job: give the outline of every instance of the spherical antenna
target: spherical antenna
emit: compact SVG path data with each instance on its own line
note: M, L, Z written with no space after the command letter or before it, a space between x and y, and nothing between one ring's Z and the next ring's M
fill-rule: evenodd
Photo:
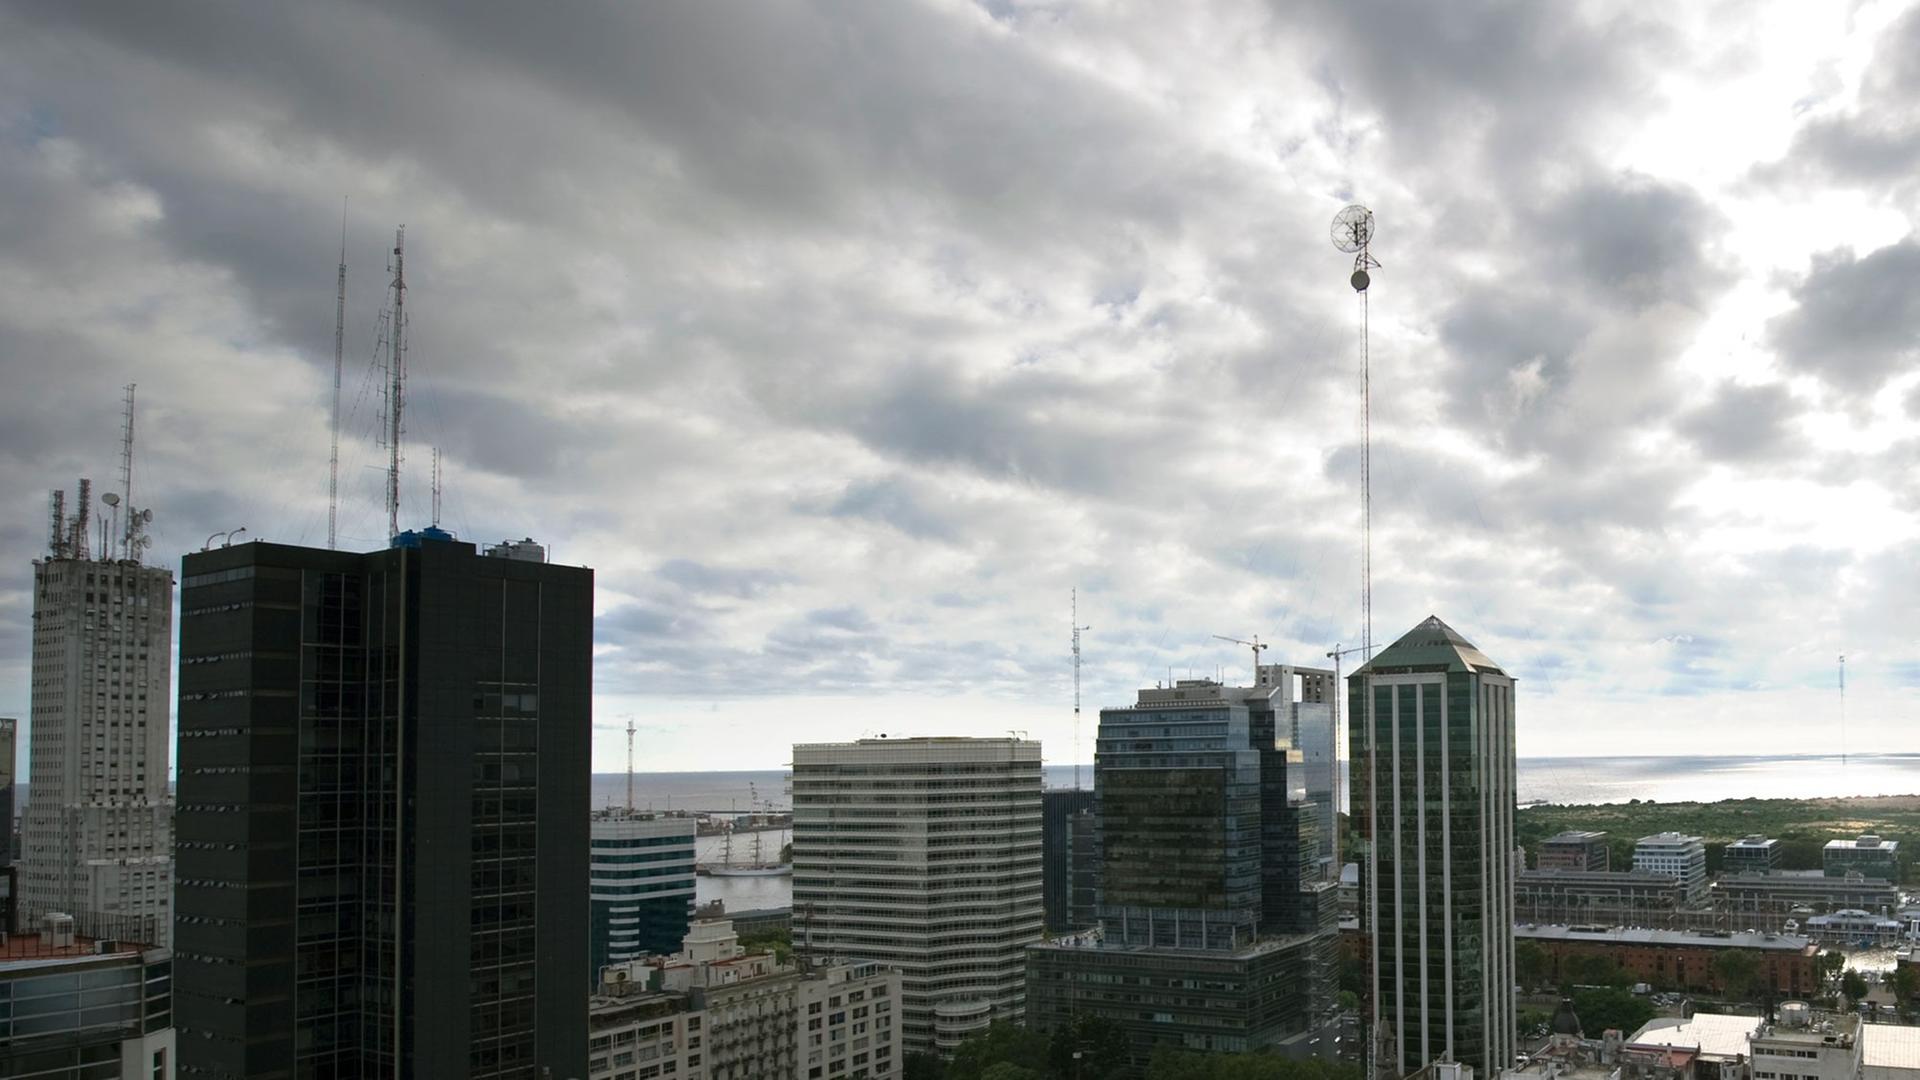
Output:
M1353 204L1344 208L1335 215L1330 230L1331 239L1337 249L1346 253L1355 253L1363 250L1370 242L1374 229L1373 213L1363 205Z
M102 500L108 507L117 507L120 502L120 496L116 493L109 492L102 496Z

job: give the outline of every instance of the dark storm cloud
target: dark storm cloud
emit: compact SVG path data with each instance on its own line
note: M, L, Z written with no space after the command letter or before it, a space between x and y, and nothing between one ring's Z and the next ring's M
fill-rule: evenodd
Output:
M1796 307L1769 323L1769 334L1782 360L1795 369L1817 377L1837 389L1853 395L1871 395L1890 377L1911 369L1920 355L1920 241L1913 236L1858 258L1841 250L1814 257L1805 276L1790 291Z
M1789 392L1779 384L1749 386L1727 383L1718 388L1708 403L1679 418L1678 430L1696 444L1708 459L1725 462L1766 461L1793 450L1795 441L1790 422L1801 413Z
M877 521L891 526L909 535L925 539L954 541L961 533L947 516L928 507L912 483L902 477L890 477L885 479L849 484L840 496L823 510L829 514Z
M1727 225L1725 219L1691 188L1631 174L1592 177L1548 204L1527 229L1527 235L1548 238L1543 254L1561 266L1562 280L1578 285L1608 304L1631 309L1666 302L1699 307L1729 276L1709 266L1707 251Z

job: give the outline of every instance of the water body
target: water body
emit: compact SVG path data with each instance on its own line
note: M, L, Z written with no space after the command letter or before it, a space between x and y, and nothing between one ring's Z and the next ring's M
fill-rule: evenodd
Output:
M1623 803L1633 799L1667 802L1779 797L1800 798L1888 795L1920 795L1920 754L1855 754L1844 761L1837 755L1534 757L1517 761L1517 793L1520 801L1566 804ZM792 806L785 770L634 774L635 803L639 808L745 812L756 797L780 810ZM595 774L592 799L595 805L625 802L625 774ZM1074 787L1073 765L1046 765L1043 780L1048 789ZM1092 766L1080 767L1080 786L1092 787Z
M1566 804L1623 803L1633 799L1667 802L1779 797L1801 798L1920 794L1920 754L1865 754L1842 759L1837 755L1541 757L1517 760L1517 791L1521 801ZM635 803L639 808L746 812L755 798L780 810L792 806L785 770L634 774ZM699 900L723 899L730 910L789 905L791 897L791 878L699 878L697 887ZM625 802L626 774L595 774L592 797L595 805ZM1044 782L1048 788L1072 788L1075 770L1070 764L1044 767ZM717 862L719 837L701 839L700 858ZM1092 787L1092 766L1080 767L1081 786ZM744 862L751 854L736 837L735 859ZM778 851L770 832L763 834L763 847Z

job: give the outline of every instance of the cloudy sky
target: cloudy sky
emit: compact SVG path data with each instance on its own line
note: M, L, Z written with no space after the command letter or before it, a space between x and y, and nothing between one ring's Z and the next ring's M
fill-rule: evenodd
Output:
M425 522L431 445L445 461L444 523L469 540L532 536L597 571L597 766L622 767L627 719L640 726L641 769L779 767L791 742L879 733L1034 733L1070 762L1069 594L1079 588L1088 706L1123 703L1156 678L1243 671L1247 654L1210 634L1271 640L1269 658L1311 664L1359 636L1359 310L1327 223L1346 202L1378 214L1372 309L1375 637L1387 640L1437 612L1520 678L1522 754L1821 751L1838 733L1835 655L1847 652L1850 748L1920 751L1920 8L1900 3L1542 4L1315 3L133 4L0 1L0 568L0 715L26 713L31 560L44 549L47 490L116 475L122 385L139 384L135 502L155 508L155 559L172 565L218 530L324 545L336 270L344 198L348 275L341 514L343 547L379 547L385 527L373 357L394 226L406 223L412 370L404 518Z

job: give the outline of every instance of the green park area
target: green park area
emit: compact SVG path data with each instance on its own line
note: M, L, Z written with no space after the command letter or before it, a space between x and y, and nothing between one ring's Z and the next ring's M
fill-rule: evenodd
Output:
M1567 829L1607 832L1612 866L1617 870L1631 868L1634 842L1640 837L1668 830L1704 837L1707 845L1708 874L1719 874L1724 844L1755 833L1781 840L1782 869L1821 869L1822 849L1827 842L1875 832L1886 839L1902 841L1900 857L1901 883L1913 881L1911 844L1920 842L1920 796L1878 796L1870 797L1803 799L1742 799L1713 802L1655 802L1638 800L1616 804L1570 805L1537 804L1518 809L1515 819L1516 841L1534 856L1541 841Z

